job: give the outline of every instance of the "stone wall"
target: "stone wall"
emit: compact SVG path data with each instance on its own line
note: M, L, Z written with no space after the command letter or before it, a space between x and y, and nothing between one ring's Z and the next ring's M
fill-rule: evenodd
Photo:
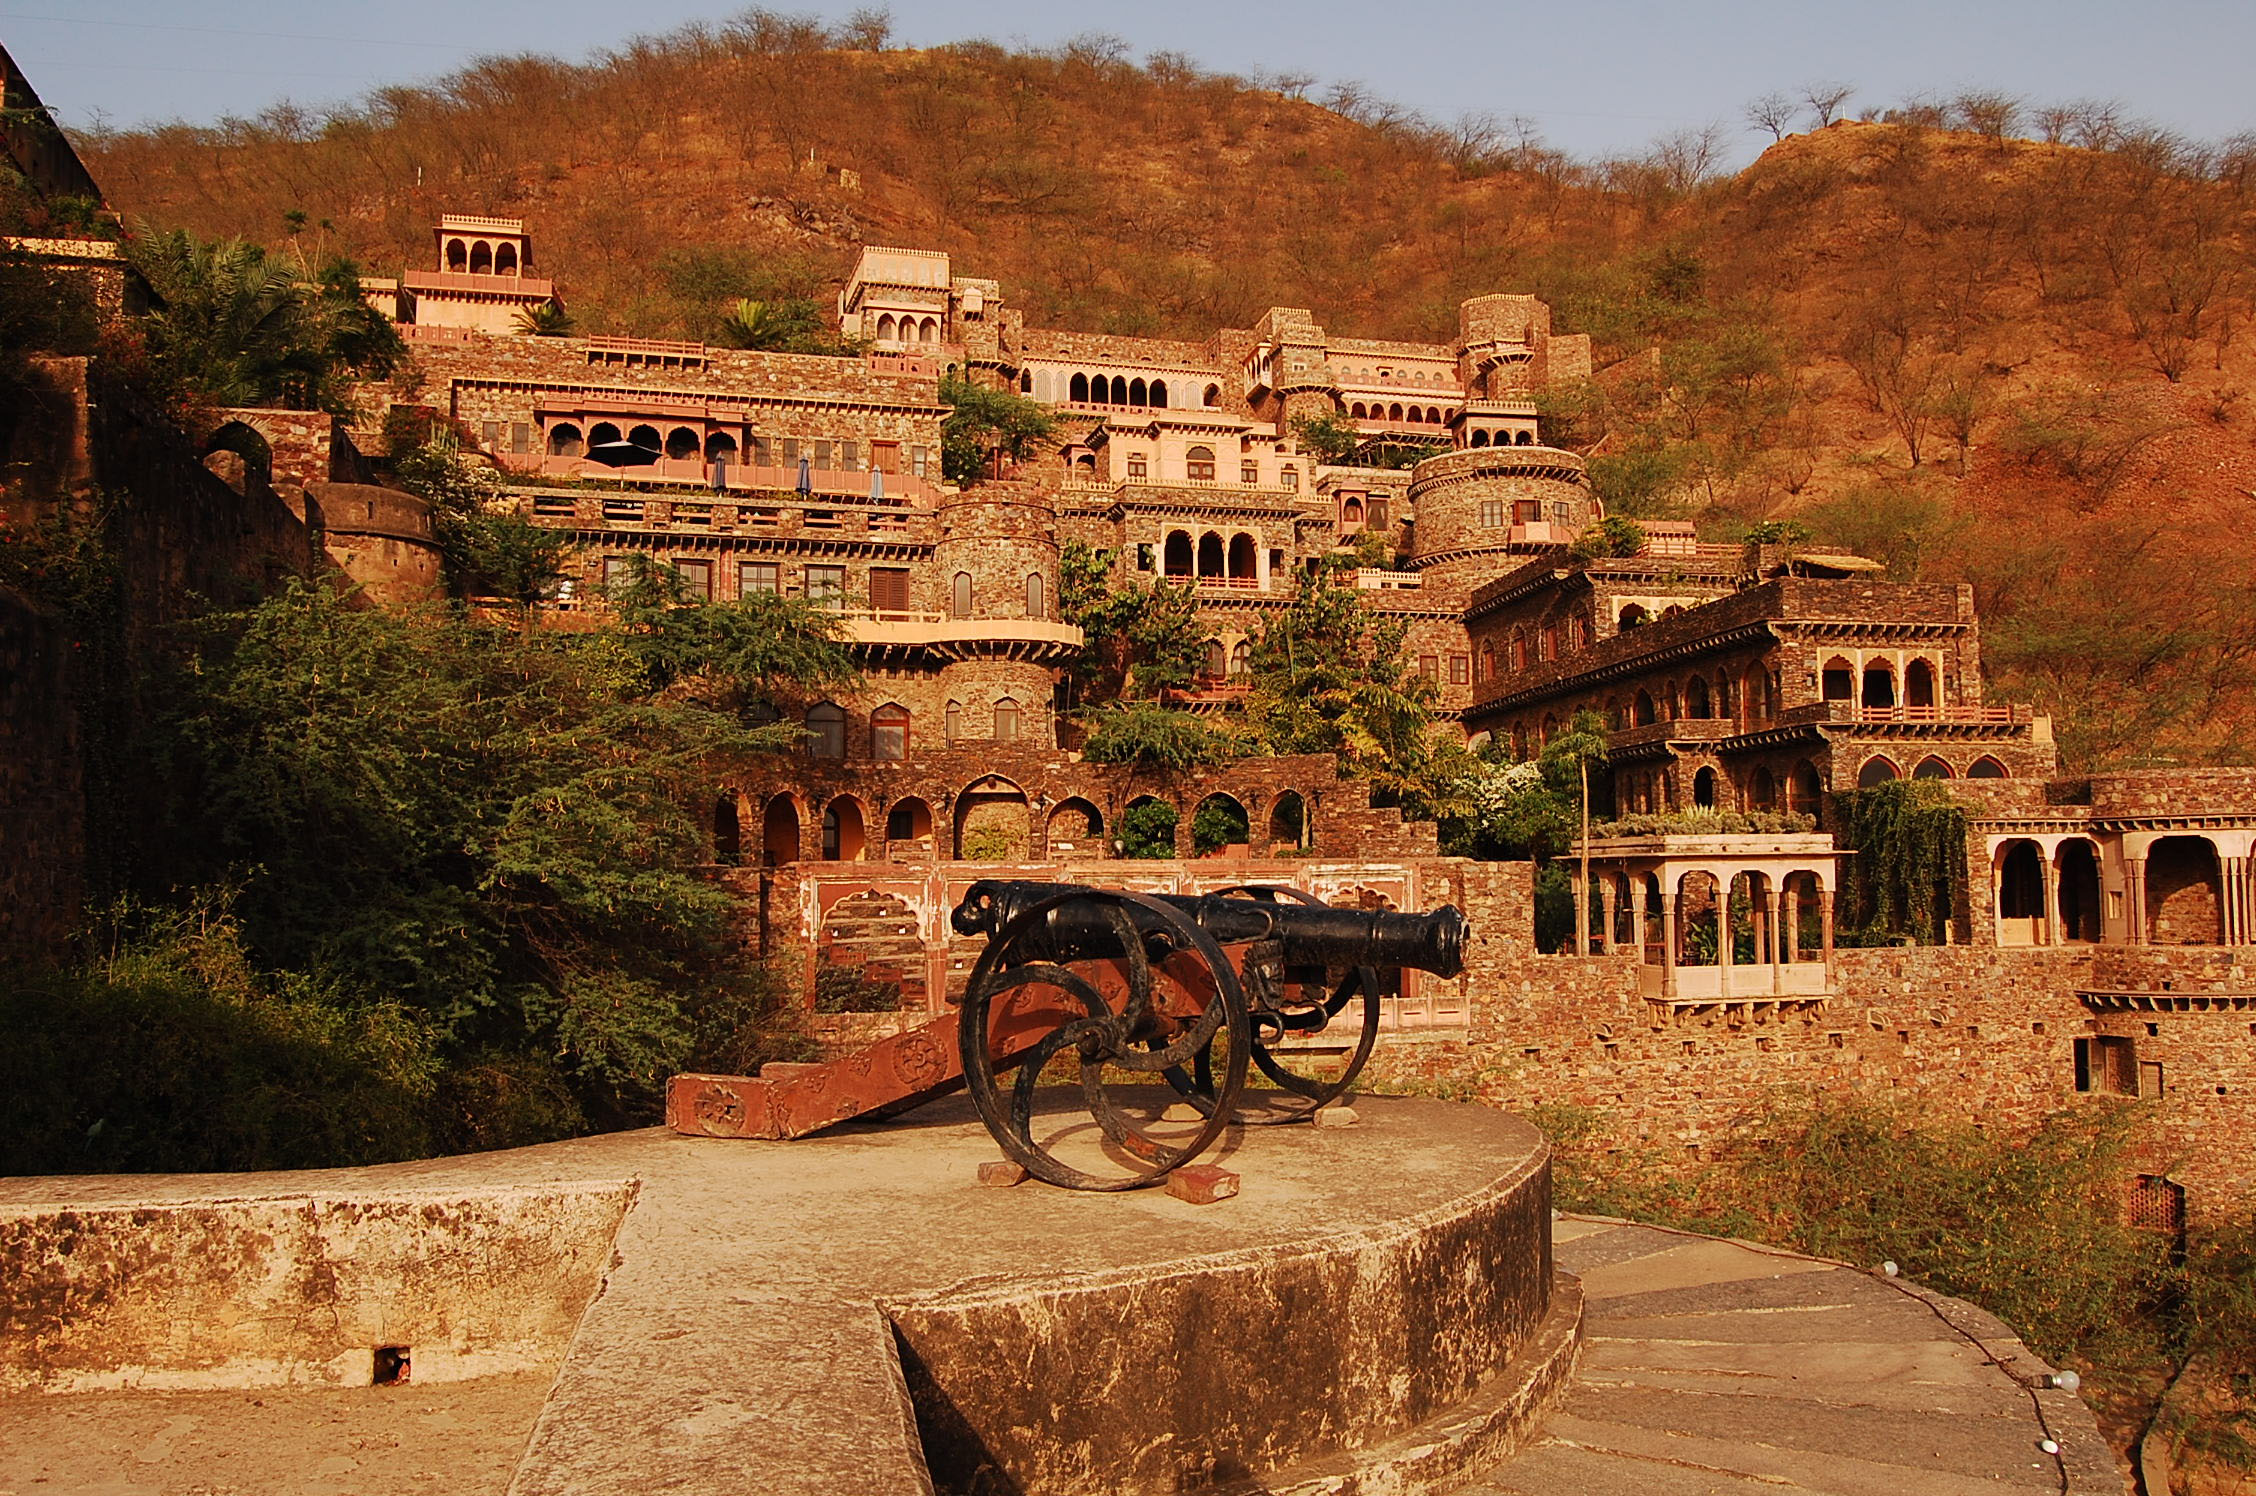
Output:
M12 590L0 587L0 848L0 947L20 952L49 948L66 935L82 894L85 843L83 770L70 641L55 619Z

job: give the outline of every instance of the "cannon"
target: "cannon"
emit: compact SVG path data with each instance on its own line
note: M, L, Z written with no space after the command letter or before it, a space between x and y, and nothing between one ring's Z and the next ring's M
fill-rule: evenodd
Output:
M1146 894L1074 884L989 880L972 884L950 916L956 933L986 939L957 1012L823 1066L768 1067L761 1078L677 1075L668 1091L668 1123L681 1131L717 1136L798 1137L855 1116L893 1115L963 1085L1005 1155L1045 1182L1086 1191L1150 1186L1210 1148L1230 1126L1304 1122L1354 1084L1376 1041L1384 969L1413 967L1448 979L1461 973L1467 923L1454 906L1423 915L1330 907L1290 887L1246 886L1203 895ZM1256 1068L1268 1084L1248 1092L1249 1073Z

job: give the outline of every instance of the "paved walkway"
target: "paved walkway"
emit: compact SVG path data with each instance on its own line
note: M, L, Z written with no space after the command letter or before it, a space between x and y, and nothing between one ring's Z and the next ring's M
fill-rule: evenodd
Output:
M1562 1217L1553 1231L1557 1264L1582 1278L1586 1296L1584 1353L1580 1372L1533 1442L1467 1490L1466 1496L1892 1496L1993 1496L1999 1492L2120 1493L2125 1485L2088 1411L2073 1394L2031 1386L2049 1369L2000 1322L1968 1305L1854 1268L1744 1244L1604 1220ZM2057 1456L2039 1448L2046 1437L2062 1446Z

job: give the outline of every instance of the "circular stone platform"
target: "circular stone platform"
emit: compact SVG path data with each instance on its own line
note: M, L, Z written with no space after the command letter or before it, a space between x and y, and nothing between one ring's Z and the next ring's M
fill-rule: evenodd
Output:
M650 1130L486 1155L360 1169L253 1175L0 1180L0 1280L28 1286L0 1316L0 1490L318 1491L356 1489L547 1492L913 1492L921 1490L1174 1491L1259 1480L1267 1491L1416 1490L1463 1478L1511 1445L1574 1361L1580 1294L1551 1270L1546 1149L1528 1125L1479 1107L1365 1097L1355 1127L1248 1129L1213 1160L1243 1175L1237 1198L1195 1207L1155 1190L1108 1196L976 1182L996 1147L959 1097L891 1121L785 1143L696 1139ZM531 1422L521 1444L496 1435L512 1418ZM406 1385L372 1385L405 1358ZM177 1465L195 1481L152 1479Z

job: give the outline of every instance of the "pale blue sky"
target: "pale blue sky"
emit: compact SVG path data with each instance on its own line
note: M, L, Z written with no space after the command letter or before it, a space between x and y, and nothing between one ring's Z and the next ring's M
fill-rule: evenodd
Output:
M1533 117L1553 144L1584 155L1627 150L1670 130L1722 120L1745 156L1759 141L1740 120L1748 98L1822 77L1858 85L1853 111L1968 86L1997 87L2044 102L2093 97L2201 139L2256 129L2247 76L2256 54L2256 5L2246 0L2149 0L2135 7L2097 0L1898 0L1886 5L1774 0L1584 0L1580 3L1401 4L1399 0L1301 0L1293 6L1158 0L1099 5L1070 0L928 0L892 5L898 39L922 45L976 36L1046 46L1092 30L1120 36L1135 54L1177 50L1214 69L1353 79L1441 120L1474 111ZM350 99L372 85L430 78L479 53L539 51L576 59L641 31L730 14L731 7L680 0L463 4L458 0L391 0L379 6L243 0L0 0L0 37L67 126L245 115L286 97L308 105ZM839 17L854 7L851 0L769 7Z

